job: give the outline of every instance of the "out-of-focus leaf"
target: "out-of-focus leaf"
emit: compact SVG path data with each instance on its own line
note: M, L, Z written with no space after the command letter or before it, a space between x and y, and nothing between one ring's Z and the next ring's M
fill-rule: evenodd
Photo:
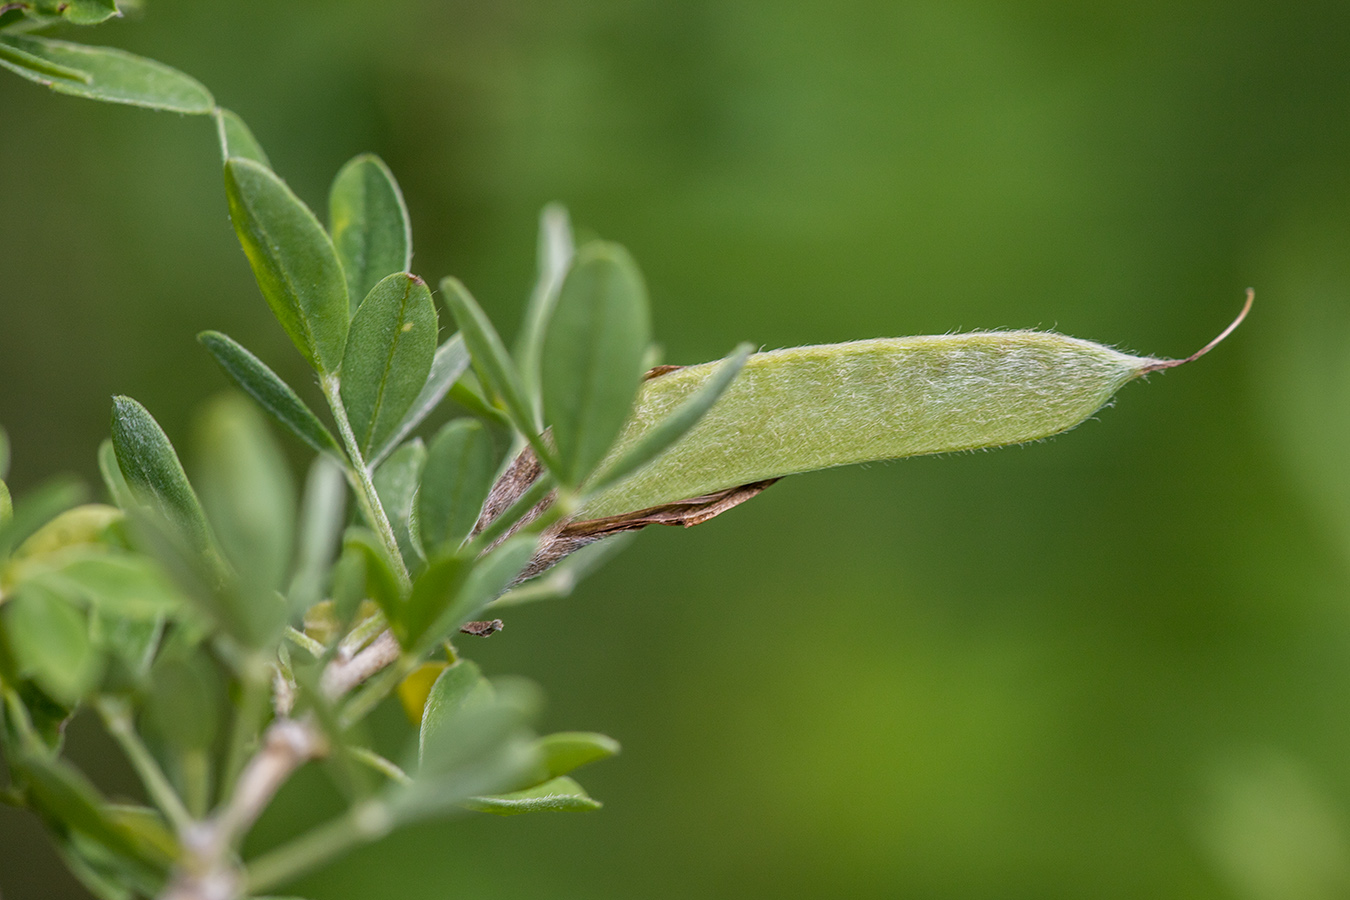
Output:
M397 692L402 708L412 725L420 725L423 719L423 714L434 683L445 670L449 667L449 663L442 661L435 661L422 664L400 682Z
M525 534L511 537L477 562L451 608L432 631L439 635L449 634L465 622L474 618L493 600L502 594L519 576L540 545L536 536Z
M111 439L105 438L100 444L97 454L99 471L110 499L123 511L130 509L135 503L134 496L122 473L116 457L116 452Z
M90 46L28 35L0 34L0 65L23 77L62 93L103 101L189 114L207 114L214 109L214 101L209 91L194 79L164 64L114 48Z
M150 692L146 699L145 726L180 752L204 749L212 746L218 734L223 691L219 674L201 653L181 654L165 654L156 661L151 671Z
M384 278L365 296L352 321L341 370L341 397L358 444L366 458L395 430L426 384L436 351L438 323L431 292L420 278L401 272Z
M637 532L630 531L617 534L587 545L565 558L542 575L508 591L485 608L489 611L545 600L564 598L571 595L579 582L629 545L637 536Z
M516 347L516 357L523 384L533 401L536 417L541 416L539 378L540 358L545 326L554 309L561 285L575 253L574 241L567 210L559 204L549 204L541 211L537 249L537 279L528 304ZM535 425L541 428L541 422L536 418Z
M598 474L591 489L597 491L624 478L653 460L686 434L711 409L743 368L753 349L749 343L742 343L689 398L648 431Z
M378 466L435 408L471 363L461 335L456 333L437 348L425 383L400 422L369 456L368 463L372 466Z
M295 567L288 591L293 614L302 612L320 601L323 595L324 580L338 548L344 523L343 516L346 497L346 484L342 467L330 457L321 454L310 467L303 496Z
M432 559L425 569L416 578L406 607L395 624L395 631L404 647L411 647L417 643L431 626L439 619L457 598L462 587L470 564L462 558L452 555L444 555Z
M40 558L72 547L102 543L106 539L109 527L123 519L122 511L102 504L86 504L65 511L48 522L27 538L13 553L15 562Z
M61 16L71 23L79 25L95 25L121 14L114 0L40 0L32 5L39 14Z
M330 594L333 600L333 614L339 625L345 625L354 619L362 602L370 595L366 588L367 579L365 557L365 551L349 545L343 549L333 569L330 590Z
M13 517L13 507L11 494L7 486L4 481L0 480L0 529Z
M446 278L441 281L440 286L444 301L456 320L472 360L473 366L483 384L501 400L509 417L520 431L528 436L537 436L532 410L529 405L516 368L491 322L464 285L455 278Z
M258 594L270 594L281 587L289 570L296 515L294 487L288 465L262 417L252 404L237 394L226 394L211 400L198 419L196 439L201 502L221 547L243 584ZM268 602L265 622L257 623L264 629L279 627L277 604Z
M59 566L32 576L24 583L36 583L67 597L80 599L91 607L114 618L141 621L154 620L180 612L182 597L160 568L150 559L138 555L101 553L83 553L69 557Z
M618 754L621 748L618 742L604 734L585 732L559 732L539 738L534 745L540 756L542 770L545 779L553 779L571 772L585 765L606 759Z
M11 447L8 435L4 428L0 426L0 480L8 477L11 459Z
M329 230L343 268L353 309L385 277L410 270L412 254L411 227L404 199L394 177L382 160L371 154L361 154L349 161L339 172L331 186L329 200Z
M492 441L485 427L475 419L457 419L442 427L430 444L418 499L419 522L423 544L429 554L453 551L468 535L476 523L482 506L491 488L497 467Z
M335 374L341 363L350 319L345 279L330 238L313 214L273 172L255 161L236 158L225 162L226 191L232 222L265 299L298 350L321 375Z
M405 564L410 571L415 571L423 565L425 560L416 522L416 498L428 452L419 438L397 449L380 467L373 476L375 488L388 517Z
M466 802L466 806L473 810L501 815L513 815L536 812L569 812L592 811L600 808L603 804L591 798L577 782L567 777L558 777L539 785L522 790L498 795L474 797Z
M84 495L84 489L78 483L63 479L56 479L45 484L37 490L22 498L14 505L12 515L8 521L0 522L0 560L6 559L14 547L58 514L80 502Z
M365 528L347 528L344 538L344 555L349 551L359 554L364 563L366 592L368 597L377 604L391 623L400 620L404 600L394 568L394 562L389 559L383 546L373 534Z
M97 682L102 670L103 660L90 641L87 617L48 586L31 583L23 583L0 609L8 650L16 662L20 674L29 677L54 699L68 706L75 706Z
M207 349L230 378L278 421L316 451L331 454L340 459L346 458L331 433L293 390L259 359L232 339L220 332L206 331L198 334L198 339Z
M545 333L541 362L541 386L545 421L550 425L557 449L559 481L568 486L578 486L607 454L628 418L644 371L644 356L651 338L645 286L635 263L623 248L601 241L582 246L565 278Z
M433 683L423 704L419 737L419 761L425 766L428 752L436 753L439 744L453 739L453 728L450 727L456 717L467 709L481 707L491 702L494 697L493 688L476 664L469 660L461 659L443 669Z
M270 168L270 162L265 152L243 120L233 111L223 108L216 108L215 115L223 162L231 158L246 158Z
M141 502L149 506L180 530L192 548L205 557L215 558L215 543L197 495L189 482L174 448L156 421L142 405L128 397L116 396L113 403L112 420L112 439L119 467L128 484Z
M113 666L109 677L105 677L103 693L120 689L123 685L139 688L144 684L164 632L165 619L161 617L145 619L130 618L105 612L95 607L91 612L91 634L95 643L103 648Z

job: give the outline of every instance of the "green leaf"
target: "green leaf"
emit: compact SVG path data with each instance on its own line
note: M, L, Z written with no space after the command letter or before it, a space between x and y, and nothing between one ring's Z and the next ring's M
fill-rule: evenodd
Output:
M0 561L8 557L15 546L19 544L58 514L80 502L86 491L77 483L63 479L57 479L47 483L32 493L24 497L13 507L12 516L6 521L0 521Z
M420 278L403 272L385 277L365 296L352 321L341 369L341 398L364 458L396 429L426 383L436 354L438 323L431 292Z
M571 812L592 811L601 808L602 804L591 798L577 782L567 777L559 777L527 789L498 795L473 797L464 804L473 810L501 815L513 815L536 812Z
M385 277L410 270L412 254L411 226L402 194L391 172L381 159L371 154L362 154L352 159L340 170L331 187L329 199L329 229L346 277L348 292L353 308Z
M559 204L549 204L541 211L537 249L537 280L529 301L516 347L516 356L522 381L534 403L537 427L541 426L538 416L542 413L539 397L540 391L539 379L540 357L546 323L553 312L561 285L575 253L574 241L567 210Z
M203 331L197 337L198 341L208 350L229 377L280 423L317 452L332 454L340 459L346 459L335 438L297 394L256 356L226 335L213 331Z
M452 555L443 555L432 560L414 582L408 602L395 625L395 632L403 646L411 648L417 644L436 620L445 612L458 596L469 568L467 561L460 557Z
M201 500L221 549L248 590L265 596L264 609L254 611L265 620L257 623L265 632L279 626L274 594L282 585L289 570L296 515L294 486L287 462L257 408L238 394L225 394L210 401L199 418L196 431L198 478Z
M451 552L465 540L477 522L483 504L492 486L498 465L491 438L484 426L475 419L458 419L444 425L430 444L418 499L419 521L423 543L428 553Z
M343 515L346 497L346 483L342 467L330 457L320 454L311 466L307 477L301 512L295 569L288 590L292 613L301 613L323 599L324 582L338 547L344 522Z
M2 528L13 518L13 507L11 494L7 486L4 481L0 480L0 528Z
M220 728L222 705L226 699L224 686L218 672L202 653L162 655L151 670L150 693L146 699L145 726L152 733L168 743L180 753L210 748L216 741Z
M47 586L25 581L0 609L7 645L21 676L30 677L48 696L69 707L74 707L95 686L102 672L103 661L90 639L87 618L61 595Z
M214 101L209 91L194 79L161 63L113 48L89 46L34 36L7 34L0 36L0 65L24 77L61 93L104 101L188 114L207 114L214 109Z
M121 15L114 0L39 0L33 5L37 12L47 15L62 16L72 24L83 25L95 25L114 17Z
M543 410L557 448L559 482L572 487L579 485L608 453L628 418L644 372L644 356L650 340L650 323L645 288L635 263L623 248L609 243L594 242L581 247L565 279L544 337L541 365Z
M465 714L490 707L496 699L496 693L492 685L482 674L477 665L468 660L460 659L445 669L434 682L424 707L419 737L418 761L422 770L444 770L453 750L467 737L457 725Z
M416 523L416 495L428 453L419 438L397 449L374 474L373 481L378 495L388 517L405 564L412 571L416 571L425 561Z
M584 732L559 732L539 738L535 745L541 760L545 779L557 778L585 765L612 757L618 754L621 748L618 742L604 734Z
M513 588L486 607L489 612L533 602L569 597L582 580L628 546L637 536L637 532L629 531L616 534L583 546L547 570L546 574Z
M521 534L509 538L489 553L478 559L459 590L453 602L428 630L423 643L440 640L457 630L462 624L473 619L493 600L502 594L519 576L533 557L539 546L538 537L528 534Z
M182 609L182 597L162 570L150 559L136 555L86 551L65 555L60 564L30 577L24 583L37 584L65 597L78 598L92 608L117 619L145 621L176 614Z
M712 409L659 459L585 503L578 519L606 518L790 474L846 464L1031 441L1070 429L1094 413L1126 382L1172 363L1127 355L1094 343L1050 333L1022 331L882 339L755 353ZM714 377L719 364L711 363L677 370L643 382L632 416L609 457L620 460Z
M715 404L743 368L753 349L749 343L742 343L687 400L657 423L599 474L591 490L597 491L624 478L656 458L687 433Z
M437 348L425 383L400 422L371 454L368 460L369 465L376 466L418 426L435 408L467 369L471 361L461 335L456 333Z
M120 510L101 504L85 504L63 512L49 521L31 535L14 551L13 558L16 562L42 558L72 548L102 545L101 549L105 549L110 527L124 518Z
M215 113L219 141L221 149L223 162L233 158L241 158L248 159L270 168L270 162L265 152L243 120L233 111L223 108L216 108Z
M353 527L346 530L344 537L344 557L349 551L358 555L364 561L365 577L365 589L369 598L377 604L391 623L400 621L404 599L394 567L394 562L387 556L387 552L374 534L366 529Z
M113 503L123 510L131 509L135 502L133 494L122 473L116 458L116 452L111 439L105 438L100 444L97 454L98 465L101 477Z
M127 397L117 396L113 401L112 424L112 440L120 470L139 501L148 505L180 531L191 547L205 557L216 558L215 544L197 496L188 480L174 448L156 421L142 405Z
M532 412L526 401L519 375L499 336L484 312L461 282L453 278L444 278L440 284L444 301L456 320L475 369L485 386L501 400L509 417L520 431L535 442L537 435Z
M8 477L11 460L11 447L8 435L4 428L0 426L0 480Z
M299 351L322 376L337 373L345 346L350 316L345 281L332 241L312 213L273 172L254 160L229 159L224 166L227 198L234 227L266 301Z

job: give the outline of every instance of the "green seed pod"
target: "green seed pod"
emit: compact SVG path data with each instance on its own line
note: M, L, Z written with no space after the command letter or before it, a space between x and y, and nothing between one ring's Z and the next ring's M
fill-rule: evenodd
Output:
M606 519L805 471L869 461L982 448L1033 441L1071 429L1100 409L1122 385L1140 376L1198 358L1234 329L1250 306L1250 294L1242 315L1217 339L1185 361L1133 356L1092 342L1051 333L1019 331L883 339L788 349L753 355L717 403L678 443L645 467L586 501L574 521ZM646 380L637 398L634 412L600 471L646 435L710 377L716 363L677 369Z

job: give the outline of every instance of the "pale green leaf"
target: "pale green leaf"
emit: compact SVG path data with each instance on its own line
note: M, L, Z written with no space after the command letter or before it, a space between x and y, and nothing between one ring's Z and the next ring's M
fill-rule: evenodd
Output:
M508 415L517 428L528 437L537 438L533 415L522 386L519 374L497 332L479 305L461 282L453 278L444 278L440 285L444 301L456 320L475 369L484 385L501 400Z
M30 678L53 699L67 706L74 706L95 686L102 671L103 661L90 639L87 617L50 586L25 581L0 608L5 641L20 675Z
M319 455L310 467L302 501L295 566L288 590L292 613L298 614L322 600L325 578L336 554L344 524L343 514L346 500L346 484L343 468L329 456Z
M353 308L385 277L410 270L412 254L411 226L402 194L391 172L382 160L372 154L362 154L349 161L334 178L329 197L329 229L346 277L348 292Z
M539 368L545 326L552 313L564 278L575 254L574 241L567 210L559 204L549 204L541 211L537 247L537 274L516 346L516 357L523 383L532 400L536 417L535 426L542 427L538 418L542 413L540 401Z
M497 795L474 797L466 802L467 807L477 811L502 815L513 815L537 812L573 812L592 811L601 808L602 804L591 798L576 781L564 775L528 789Z
M113 48L89 46L29 35L0 34L0 65L24 77L62 93L98 100L189 114L208 114L214 109L214 101L209 91L194 79L164 64Z
M429 553L452 551L468 536L478 519L483 504L491 488L498 465L491 438L484 426L475 419L457 419L445 425L431 442L418 499L419 521L423 543Z
M421 544L416 523L416 497L427 455L427 450L419 438L397 449L374 474L373 481L382 505L388 517L401 553L408 570L415 571L424 564L425 557Z
M233 111L223 108L216 108L215 115L223 162L233 158L241 158L248 159L270 168L270 162L265 152L243 120Z

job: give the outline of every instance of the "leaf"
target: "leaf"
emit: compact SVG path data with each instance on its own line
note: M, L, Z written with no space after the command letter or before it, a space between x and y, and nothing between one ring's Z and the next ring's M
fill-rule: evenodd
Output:
M145 726L152 733L181 753L210 748L217 739L220 727L222 705L226 698L224 686L218 673L205 656L199 653L162 655L153 665L150 682L151 690L146 699Z
M597 491L620 480L653 460L686 434L712 407L743 368L752 351L752 345L743 342L685 402L665 417L600 473L592 490Z
M461 659L442 670L433 683L422 708L419 737L419 761L425 765L429 749L434 755L439 745L453 739L452 721L465 710L485 706L493 699L492 687L476 664L469 660Z
M104 662L90 641L87 618L61 595L47 586L26 582L0 607L5 639L21 676L29 677L49 696L68 707L76 705L97 684Z
M475 369L486 387L501 399L508 415L517 428L528 437L538 437L533 415L526 401L520 377L499 336L484 312L460 281L453 278L444 278L440 284L445 303L456 320Z
M438 323L431 292L420 278L402 272L384 278L365 296L352 322L341 370L341 397L359 447L365 457L395 430L427 382L437 347Z
M389 559L385 550L373 533L363 528L348 528L344 536L344 556L349 551L359 554L364 563L365 575L365 589L369 598L375 602L391 623L400 621L404 600L395 571L393 561Z
M478 559L459 590L454 601L427 632L428 638L438 640L448 636L466 622L475 618L490 602L498 597L517 579L538 550L539 540L535 535L521 534L509 538L489 553Z
M123 511L131 509L135 502L133 494L122 473L116 458L116 452L111 439L104 439L100 444L97 454L99 471L110 498Z
M535 746L539 753L546 779L557 778L585 765L612 757L618 754L621 748L618 742L604 734L584 732L559 732L539 738Z
M270 162L265 152L243 120L235 112L221 107L214 111L223 162L233 158L248 159L270 168Z
M644 358L650 339L650 323L645 288L635 263L624 249L610 243L594 242L581 247L564 281L544 337L541 364L543 410L557 448L559 482L567 486L577 487L606 455L626 422L644 372Z
M12 519L13 513L13 506L11 494L7 486L4 481L0 480L0 528L2 528Z
M11 447L8 435L4 428L0 426L0 480L8 477L11 460Z
M284 608L277 602L276 593L288 575L296 515L294 487L286 461L264 421L253 405L237 394L226 394L211 400L199 418L196 430L198 473L202 505L225 558L232 564L242 590L240 613L258 642L268 642L282 623Z
M414 582L408 602L395 624L395 632L403 646L410 648L415 647L432 625L440 618L456 599L463 585L469 566L467 560L454 555L442 555L431 560L424 571L418 575ZM446 626L441 633L448 634L452 627Z
M425 383L400 422L371 453L368 462L371 466L378 466L435 408L469 367L470 360L461 335L456 333L437 348Z
M457 419L442 427L429 447L418 498L419 520L423 545L429 553L451 552L460 545L472 530L493 483L498 465L490 435L481 423L473 419Z
M293 390L256 356L226 335L213 331L203 331L196 338L212 355L228 376L281 424L316 451L331 454L342 460L346 458L333 435Z
M449 666L445 661L425 662L403 679L397 689L398 698L406 716L413 725L421 725L427 701L434 683Z
M592 811L601 808L602 804L592 799L578 783L567 777L559 777L527 789L498 795L474 797L466 802L467 807L477 811L502 815L513 815L536 812L573 812Z
M559 204L548 204L540 214L537 250L537 280L526 309L524 320L516 347L516 357L524 385L535 402L536 428L540 425L537 418L541 412L538 400L540 390L539 379L540 358L545 326L555 307L559 290L575 253L574 241L567 210Z
M266 301L300 353L322 375L335 374L340 366L350 320L345 281L332 241L312 213L273 172L254 160L230 159L224 164L227 199L234 227Z
M23 77L64 94L185 114L207 114L214 109L214 100L208 90L194 79L164 64L113 48L90 46L28 35L0 34L0 65Z
M538 601L564 598L571 595L578 583L630 544L637 536L635 531L627 531L589 543L567 556L560 562L548 569L546 574L513 588L487 606L486 610L491 611Z
M385 277L410 270L412 255L411 226L402 194L392 174L383 161L373 154L361 154L349 161L334 178L329 197L329 230L343 268L353 309Z
M14 552L13 558L16 562L47 556L72 547L101 543L105 541L109 527L124 518L119 510L100 504L86 504L66 511L53 518L27 538Z
M408 569L414 571L424 563L425 557L421 545L415 520L417 491L428 452L419 438L398 448L376 472L373 478L374 486L388 517L401 553Z
M95 25L122 14L113 0L42 0L33 5L40 14L62 16L73 25Z
M215 557L215 544L197 496L188 480L174 448L158 424L145 408L131 398L116 396L113 401L112 440L120 470L139 501L148 505L179 530L194 550L206 557Z
M80 502L86 492L78 483L63 479L56 479L47 483L15 504L10 518L6 521L0 521L0 561L9 556L13 548L58 514Z
M343 468L330 457L320 454L311 466L307 477L302 504L295 567L288 590L292 614L298 614L318 603L323 597L326 576L336 554L344 524L343 514L346 500L346 485Z
M136 555L101 552L83 552L66 558L60 565L31 576L24 583L38 584L65 597L78 598L104 614L122 620L151 621L178 613L183 605L181 596L162 570L149 559Z
M586 502L576 520L603 519L800 472L867 461L996 446L1035 440L1073 428L1097 410L1124 384L1158 367L1161 361L1127 355L1097 344L1055 334L1023 331L883 339L755 353L712 409L680 440L654 462ZM618 460L645 439L715 375L719 364L712 363L675 370L643 382L632 416L608 458Z

